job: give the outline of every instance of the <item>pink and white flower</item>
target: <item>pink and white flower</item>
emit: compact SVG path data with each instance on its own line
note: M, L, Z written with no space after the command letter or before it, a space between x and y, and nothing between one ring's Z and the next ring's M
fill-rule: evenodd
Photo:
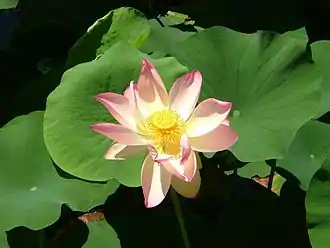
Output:
M197 195L200 185L200 175L197 166L198 154L195 152L215 152L228 149L235 143L238 137L236 132L230 126L227 118L232 106L231 102L226 102L211 98L204 100L195 108L200 94L202 82L202 74L196 70L185 74L175 82L168 94L160 76L154 66L148 61L144 59L142 63L142 69L137 83L131 82L125 91L123 95L111 92L97 94L96 99L106 107L119 124L109 123L97 123L90 128L115 142L105 154L105 159L123 159L144 151L148 152L142 164L141 181L146 207L154 207L162 202L171 186L183 196L192 198Z

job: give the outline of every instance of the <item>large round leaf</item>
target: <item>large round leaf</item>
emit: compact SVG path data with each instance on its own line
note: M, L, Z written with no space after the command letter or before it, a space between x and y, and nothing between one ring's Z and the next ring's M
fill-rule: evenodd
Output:
M144 42L140 48L140 50L146 53L149 53L161 50L163 52L166 54L169 53L171 46L172 46L176 43L181 42L193 34L195 33L193 32L185 32L173 27L154 27L152 30L150 35L148 39Z
M271 171L271 167L268 165L263 161L259 161L257 162L252 162L247 164L240 168L238 168L237 173L240 176L246 178L252 178L256 176L261 177L265 177L269 175Z
M112 11L103 17L97 20L75 44L70 50L67 64L67 68L70 68L77 64L89 61L93 59L98 55L104 52L117 42L120 41L126 41L138 47L142 45L145 39L147 39L150 32L150 23L143 14L139 11L129 7L123 7Z
M7 242L7 236L5 232L5 231L2 230L0 234L0 248L10 248Z
M43 112L37 111L28 115L17 117L0 129L0 214L0 231L8 230L18 226L24 226L34 229L39 229L49 225L56 221L60 217L61 204L67 204L74 209L78 211L85 211L104 202L109 194L113 193L118 188L118 183L114 181L110 181L106 184L85 182L77 179L66 179L59 176L45 147L43 136Z
M325 160L330 146L330 125L326 124L316 121L309 121L299 130L290 147L288 151L284 156L284 159L277 160L277 166L285 169L293 174L301 183L300 187L304 190L308 189L310 182L312 178L316 172L321 166Z
M330 161L328 158L323 164L321 169L316 173L311 182L310 187L307 193L306 203L307 219L309 228L309 232L310 240L312 244L313 248L328 248L330 241L330 177Z
M97 222L89 222L87 225L89 229L89 234L87 242L84 244L83 248L109 247L114 248L120 248L121 246L120 241L114 229L104 220Z
M330 74L330 42L328 41L319 41L317 42L312 44L311 47L313 55L313 59L317 64L324 79L322 85L322 94L321 105L317 116L320 116L329 111L330 111Z
M102 92L112 91L113 92L122 93L131 80L137 80L141 67L141 60L145 55L126 43L119 42L115 45L97 60L76 66L65 73L58 88L49 95L45 115L44 130L44 134L47 147L54 161L64 170L69 173L82 178L91 180L100 181L115 178L125 185L134 186L140 186L140 172L144 153L123 161L110 161L104 159L104 155L111 143L108 139L90 130L90 125L101 122L114 122L114 120L103 106L95 101L94 96ZM187 72L186 68L181 65L173 58L164 58L160 59L151 59L159 71L166 85L170 86L176 78Z
M183 24L188 21L189 23L189 16L185 14L180 13L171 11L168 11L165 15L159 18L159 19L164 26L171 26ZM152 20L154 20L153 18Z
M18 2L18 0L0 0L0 10L5 9L15 8L17 6Z
M174 12L168 11L167 15L159 19L162 25L155 19L149 20L151 27L151 31L148 39L138 48L142 51L146 53L154 53L153 57L160 52L162 52L162 56L166 56L169 52L171 47L176 43L181 42L198 31L202 31L200 27L193 26L194 21L187 21L188 16L183 14ZM181 24L181 28L184 26L183 31L179 28Z
M281 158L288 148L297 130L315 115L319 106L321 82L321 78L314 64L309 62L305 52L307 40L301 39L301 30L297 30L300 38L296 38L296 33L289 32L281 35L265 32L260 32L252 34L244 34L222 27L214 27L200 32L173 46L170 54L176 58L190 69L197 69L202 71L204 81L202 93L202 98L212 97L233 102L233 115L230 122L239 135L238 141L231 149L237 158L243 161L257 161L275 158Z

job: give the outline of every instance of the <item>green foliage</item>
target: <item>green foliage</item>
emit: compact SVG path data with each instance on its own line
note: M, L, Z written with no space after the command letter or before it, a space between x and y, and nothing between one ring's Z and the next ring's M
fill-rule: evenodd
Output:
M329 154L330 150L328 148L328 153L327 160L323 163L321 168L314 176L310 184L310 187L307 193L306 204L307 214L307 218L309 229L309 234L310 238L313 248L325 248L329 246L330 240L330 235L329 237L330 229L330 165Z
M231 124L239 135L239 139L231 149L237 158L242 161L259 161L274 158L281 158L288 148L297 130L315 115L319 107L321 84L321 79L315 65L309 62L305 50L307 40L293 38L291 32L280 35L264 32L252 34L242 34L226 28L216 27L200 32L173 46L170 54L175 57L184 65L191 69L200 69L203 75L204 82L201 99L212 97L233 102L233 114L231 118Z
M57 172L47 151L44 143L42 130L44 112L38 111L24 116L19 116L0 129L0 166L1 170L0 177L0 195L1 199L0 206L1 219L0 226L0 231L3 232L17 226L24 226L34 229L38 229L43 228L55 222L60 215L61 204L67 204L72 208L78 211L86 211L95 206L104 203L108 195L114 193L118 186L118 182L110 181L106 183L92 183L86 182L76 179L67 179L60 176Z
M160 20L166 25L162 28L156 20L149 20L140 12L132 8L120 8L114 10L95 22L70 50L65 72L59 85L48 97L46 111L37 111L25 116L19 116L0 129L0 211L1 215L0 228L0 247L8 248L4 231L20 225L38 230L55 222L60 214L60 205L67 204L75 211L85 211L103 203L108 195L116 191L119 183L132 187L141 186L140 175L144 153L122 161L104 160L104 154L112 142L88 128L92 125L101 122L115 122L103 105L95 101L94 96L107 91L122 93L131 80L137 80L141 67L141 58L147 58L155 65L168 89L177 78L189 70L198 69L203 73L203 85L200 101L212 97L234 103L229 123L238 132L239 138L236 144L230 149L238 160L250 162L238 170L238 175L247 178L260 177L257 181L263 185L271 170L264 160L277 158L277 165L291 173L300 181L300 187L308 192L306 202L310 236L314 247L326 248L330 242L330 182L330 130L329 125L312 119L330 111L330 41L317 42L311 45L312 56L306 51L307 37L304 29L288 32L281 35L270 32L259 32L251 34L244 34L222 27L215 27L207 29L195 28L192 21L187 21L187 15L171 12ZM120 247L120 242L115 231L104 221L87 223L90 234L84 248L103 247ZM44 65L39 68L49 80L56 81L64 69L61 62L49 73ZM272 190L277 193L285 180L276 174ZM26 90L38 91L29 84L16 96L27 103ZM77 177L73 179L61 177L63 171ZM0 9L10 4L18 1L1 1ZM186 25L188 31L181 30L174 25ZM81 179L98 182L88 182Z
M157 52L155 51L160 51L164 52L164 56L168 54L169 54L171 48L174 44L179 43L183 41L190 36L194 34L193 32L184 32L176 28L172 27L153 27L149 39L147 39L145 43L141 46L140 50L146 53Z
M118 41L126 41L131 44L139 48L147 38L149 34L150 30L150 25L145 16L140 12L134 9L128 8L121 8L113 11L112 19L112 23L107 33L103 35L101 42L101 46L97 49L97 55L102 54Z
M0 0L0 10L5 9L15 8L17 6L18 2L18 0Z
M320 69L320 72L323 77L322 88L322 98L321 105L319 109L317 117L318 117L324 114L330 110L330 72L329 68L330 62L330 42L328 41L319 41L317 42L312 44L311 47L313 55L313 59L316 63Z
M310 182L316 171L318 171L326 159L330 148L330 125L326 124L316 121L312 120L307 123L299 130L288 151L286 155L285 153L284 159L278 160L277 166L285 169L293 174L300 181L301 185L300 185L303 190L308 190Z
M298 132L287 153L282 160L278 160L277 165L292 173L300 182L302 189L307 191L306 205L310 239L314 248L326 248L330 241L329 237L330 227L330 169L330 125L315 121L310 121L303 126Z
M160 21L162 22L164 26L173 26L187 23L188 24L193 23L193 21L188 21L189 17L189 16L184 14L170 11L169 10L165 16L160 17Z
M151 26L151 31L148 39L144 42L140 48L141 51L145 53L155 53L151 56L161 53L163 57L164 56L168 55L172 46L177 43L181 42L198 31L202 30L202 28L194 26L193 27L194 21L188 20L188 16L186 15L174 12L168 11L167 15L160 17L158 22L156 19L152 19L149 21ZM178 28L179 26L184 27L187 31L183 31Z
M253 162L249 163L238 169L238 175L245 178L253 178L254 176L265 177L269 175L270 173L271 168L263 161L259 161L257 162Z
M97 20L75 44L70 50L67 64L67 68L71 68L75 65L92 60L97 56L103 53L118 41L125 41L137 47L140 47L149 35L150 31L150 24L144 15L140 12L132 8L120 8L110 12L102 18Z
M7 242L7 237L5 232L3 231L1 231L0 234L0 248L9 248L9 246Z
M142 161L145 154L141 154L126 160L120 161L109 161L104 159L104 155L111 143L109 140L89 129L90 125L102 122L114 122L114 120L103 106L95 101L94 96L100 93L109 91L122 93L131 80L136 80L140 72L142 58L147 56L126 43L119 42L106 52L97 60L76 66L65 73L58 88L49 95L45 114L44 129L44 134L47 147L54 161L65 171L71 174L84 179L99 181L107 180L113 178L126 185L131 186L139 186ZM166 85L170 86L176 78L187 72L186 68L180 64L173 58L164 58L160 59L151 59L159 71Z
M103 220L104 221L95 222L91 222L87 224L89 231L89 237L87 241L84 245L83 248L109 247L114 248L119 248L121 247L120 242L115 231L107 222Z

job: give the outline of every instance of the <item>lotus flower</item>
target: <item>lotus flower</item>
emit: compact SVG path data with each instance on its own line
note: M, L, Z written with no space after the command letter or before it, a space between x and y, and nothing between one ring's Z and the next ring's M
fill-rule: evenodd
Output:
M171 186L180 194L191 199L197 195L201 182L198 166L198 152L215 152L227 149L234 144L237 139L237 134L229 125L227 117L233 104L212 98L204 100L195 108L200 94L202 82L202 74L196 70L186 74L174 82L173 86L168 94L160 76L154 66L148 61L144 59L142 63L142 69L137 83L131 82L122 95L111 92L102 93L94 97L104 105L119 124L109 123L97 123L90 128L115 142L105 154L105 159L124 159L143 151L147 154L143 162L141 174L141 181L146 207L154 207L162 202Z

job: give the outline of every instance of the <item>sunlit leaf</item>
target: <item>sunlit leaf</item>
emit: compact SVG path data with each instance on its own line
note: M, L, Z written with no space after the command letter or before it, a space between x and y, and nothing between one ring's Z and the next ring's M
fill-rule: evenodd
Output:
M103 247L120 248L121 246L120 241L114 229L104 220L101 221L93 222L86 223L89 229L89 234L87 242L84 244L83 248L88 248Z
M70 68L75 65L92 60L98 55L102 54L118 41L126 41L135 46L140 47L148 37L150 32L150 25L144 14L135 9L127 7L123 7L112 11L103 17L97 20L75 44L70 50L67 64L67 68Z
M1 231L0 236L0 248L10 248L7 242L7 237L5 231Z
M253 178L254 176L265 177L269 175L271 168L263 161L259 161L257 162L253 162L249 163L238 169L238 175L245 178Z
M18 2L18 0L0 0L0 10L5 9L15 8L17 6Z
M308 40L301 38L301 30L295 31L299 33L299 39L295 32L288 32L282 35L266 32L260 32L252 34L245 34L221 27L214 27L200 32L187 38L182 42L176 43L171 49L170 55L174 56L184 65L191 69L201 70L204 82L201 99L212 97L233 102L233 109L231 118L231 126L239 133L239 139L231 149L237 158L242 161L251 162L283 157L299 128L305 123L315 116L318 110L321 95L322 79L315 64L311 63L308 54L304 51Z
M0 225L0 232L11 229L17 226L25 226L32 229L38 229L43 228L53 223L59 218L62 204L67 204L72 208L78 211L86 211L93 207L104 203L108 195L114 193L118 186L118 182L110 181L106 183L91 183L75 179L67 179L60 176L54 166L45 146L43 136L43 111L37 111L26 115L17 117L0 129Z
M170 27L154 27L151 32L150 36L149 37L141 47L140 50L146 53L156 52L157 51L161 51L165 53L166 56L170 51L171 47L176 43L184 41L187 38L193 34L195 33L193 32L184 32L176 28Z
M277 160L277 166L285 169L293 174L300 182L300 186L303 190L307 190L309 186L311 180L314 175L324 162L327 156L330 145L330 125L326 124L316 121L309 121L299 130L290 147L288 151L284 156L284 159Z
M320 73L321 73L324 79L322 83L322 92L321 105L320 107L317 115L318 117L324 114L329 111L330 111L330 73L330 42L328 41L320 41L316 42L311 45L313 55L313 59L316 63L320 69Z
M330 162L329 157L330 153L328 153L328 158L323 164L320 170L316 173L311 182L310 187L307 193L306 202L307 219L309 228L309 232L310 240L312 244L313 248L325 248L329 246L330 240L330 235L329 237L330 229Z

